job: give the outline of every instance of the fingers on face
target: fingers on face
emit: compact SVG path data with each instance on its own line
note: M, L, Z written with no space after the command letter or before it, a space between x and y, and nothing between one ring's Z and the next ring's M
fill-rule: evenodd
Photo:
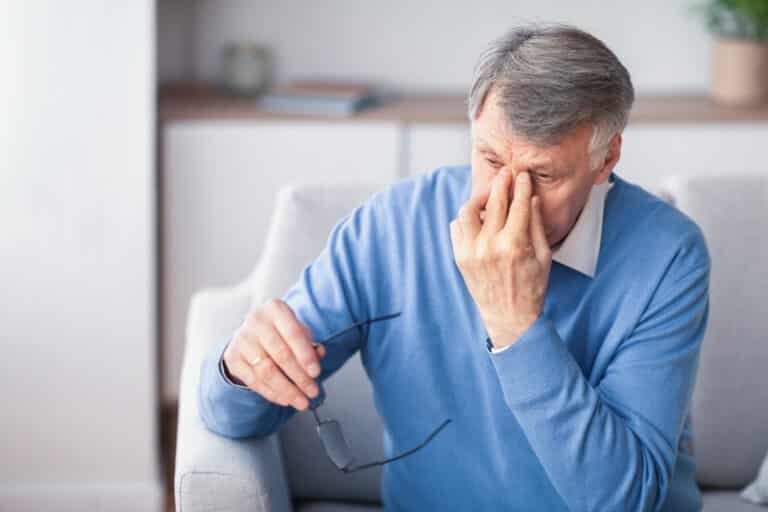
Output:
M491 192L491 187L488 187L476 194L471 196L459 210L456 219L452 222L457 224L456 228L451 227L451 236L457 235L471 239L475 238L482 228L487 214L485 211ZM453 241L454 245L458 239L454 239Z
M490 195L486 206L485 217L482 230L490 234L494 234L501 230L505 224L507 219L509 206L509 192L513 179L513 174L506 169L502 169L500 173L496 175L491 184Z
M522 236L527 238L528 234L531 217L531 210L530 206L532 193L532 186L529 172L523 171L517 174L515 181L515 191L512 205L509 209L508 216L506 223L506 229L510 231L513 235Z

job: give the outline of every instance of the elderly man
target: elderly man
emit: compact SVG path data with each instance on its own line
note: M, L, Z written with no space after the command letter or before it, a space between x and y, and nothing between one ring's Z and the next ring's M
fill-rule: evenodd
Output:
M391 457L420 443L443 418L452 420L424 449L384 466L382 491L385 508L409 510L698 510L702 504L695 481L688 408L696 375L700 344L707 324L710 260L702 232L688 217L613 172L621 153L622 135L635 94L627 70L601 41L567 25L516 28L492 43L479 60L469 95L472 147L471 166L448 167L398 183L376 194L333 227L327 247L284 295L251 312L234 335L217 346L206 359L201 372L200 411L209 428L225 436L266 436L276 431L294 413L318 403L325 394L318 385L360 349L385 429L385 453ZM347 335L314 345L343 330Z

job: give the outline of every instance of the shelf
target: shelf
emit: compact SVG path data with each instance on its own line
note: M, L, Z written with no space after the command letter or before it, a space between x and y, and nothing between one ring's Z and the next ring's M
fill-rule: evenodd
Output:
M393 121L407 123L455 124L468 122L466 112L465 97L461 94L436 93L432 94L406 94L396 101L349 116L334 117L300 114L278 114L259 110L255 100L229 96L217 91L213 86L188 84L162 87L159 93L159 117L162 122L186 120L315 120L338 122ZM718 105L705 95L650 95L638 97L630 116L630 124L646 124L667 123L671 124L737 122L768 122L768 106L735 108Z

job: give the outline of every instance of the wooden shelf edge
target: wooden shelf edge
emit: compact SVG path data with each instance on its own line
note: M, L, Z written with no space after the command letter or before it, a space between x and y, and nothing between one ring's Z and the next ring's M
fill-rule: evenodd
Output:
M468 122L465 97L458 93L407 93L396 100L381 106L362 111L351 116L335 117L301 114L279 114L260 110L253 99L233 97L223 94L212 87L191 85L184 88L178 86L161 88L158 95L158 117L161 122L197 120L246 120L347 122L388 121L404 123L460 124ZM704 94L639 95L630 116L630 124L684 124L748 122L768 122L768 104L756 107L734 107L717 104Z

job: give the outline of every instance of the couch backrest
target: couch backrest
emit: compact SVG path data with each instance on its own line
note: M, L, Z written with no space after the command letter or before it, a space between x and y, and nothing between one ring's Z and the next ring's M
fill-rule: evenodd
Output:
M284 187L279 193L262 254L259 263L249 279L253 292L253 307L272 297L280 297L296 280L305 266L312 262L322 250L334 224L384 185L370 184L345 184L341 185L305 185ZM289 487L294 498L319 499L380 502L380 468L375 468L349 474L340 473L328 459L319 441L314 420L310 412L296 413L281 429L279 434ZM335 419L339 421L355 455L362 461L377 460L383 455L381 422L373 404L371 388L358 354L353 357L338 371L323 383L327 398L318 411L322 419Z
M675 178L665 184L677 207L691 217L702 229L706 238L712 262L710 289L710 314L707 332L702 344L698 375L691 411L698 482L704 486L739 488L754 479L768 446L768 176L730 176Z

